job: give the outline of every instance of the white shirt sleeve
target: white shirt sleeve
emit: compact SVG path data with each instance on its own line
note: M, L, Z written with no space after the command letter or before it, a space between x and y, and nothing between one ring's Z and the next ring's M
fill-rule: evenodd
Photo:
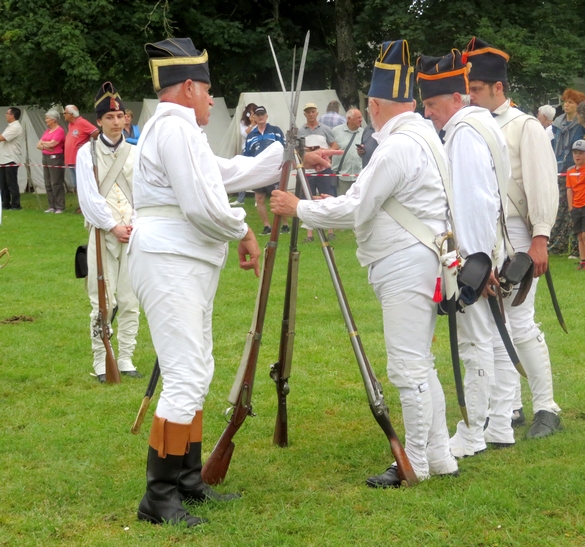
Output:
M392 196L405 175L399 165L386 155L378 155L360 174L357 180L343 196L314 201L300 201L296 210L300 218L309 225L314 227L352 229L356 228L370 220L377 214L388 197Z
M97 228L109 231L115 227L117 223L114 219L110 208L107 204L106 199L100 195L98 189L93 170L93 166L90 149L91 143L89 142L80 148L77 157L76 168L77 188L80 207L84 216L88 223Z
M532 233L533 237L541 235L548 237L556 219L559 200L559 194L556 169L556 162L552 148L546 134L536 119L528 119L524 125L520 145L520 150L522 170L522 180L528 203L529 219L533 227Z
M177 200L187 220L202 234L213 241L221 242L242 239L249 230L243 219L242 213L230 207L220 174L219 163L207 144L202 142L199 135L187 132L184 125L169 124L161 134L158 147L163 166L163 170L167 175Z
M283 148L282 144L278 142L274 142L264 150L257 157L247 157L238 155L231 159L216 157L223 181L226 192L233 193L267 186L279 181L283 159Z
M453 183L453 202L455 227L460 249L463 256L478 252L483 252L491 256L497 237L497 221L500 209L500 199L494 165L489 148L478 132L465 124L461 124L456 130L450 143L450 155Z

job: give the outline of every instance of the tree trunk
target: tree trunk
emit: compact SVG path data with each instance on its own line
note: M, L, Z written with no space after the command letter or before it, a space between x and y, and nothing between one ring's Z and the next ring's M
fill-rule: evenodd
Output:
M357 72L355 46L353 35L353 5L352 0L335 0L336 25L337 47L337 70L339 86L339 96L343 106L347 109L352 106L358 107L359 103L359 99L357 81Z

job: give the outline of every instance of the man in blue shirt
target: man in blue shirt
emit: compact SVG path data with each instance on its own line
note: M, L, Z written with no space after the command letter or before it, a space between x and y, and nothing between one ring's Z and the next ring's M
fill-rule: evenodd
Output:
M254 112L254 116L256 123L256 127L248 134L245 145L244 156L256 157L259 154L274 142L280 142L284 147L285 143L284 134L280 128L267 123L268 115L265 107L259 105ZM265 203L266 195L270 196L273 190L278 189L278 182L262 188L255 189L255 197L256 205L260 218L264 224L264 228L260 235L268 235L272 232ZM289 233L290 229L286 218L282 218L283 224L281 229L281 233Z

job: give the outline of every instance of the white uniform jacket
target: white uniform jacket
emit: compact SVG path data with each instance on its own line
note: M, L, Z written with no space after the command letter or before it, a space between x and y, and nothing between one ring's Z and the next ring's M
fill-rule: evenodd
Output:
M355 230L358 246L357 257L363 267L419 242L416 238L396 222L382 207L385 201L392 196L423 222L437 235L446 229L447 210L446 199L441 178L433 156L426 142L416 134L416 126L437 140L437 148L442 151L439 140L430 122L423 119L418 113L404 113L390 119L379 132L373 135L379 144L372 156L371 160L345 195L318 201L301 201L297 207L298 216L310 226L328 228L351 228ZM400 128L408 124L408 131L400 132Z
M533 237L541 235L548 237L556 219L559 200L556 159L545 130L535 117L525 114L505 123L505 116L509 109L518 110L511 106L509 99L493 112L496 121L500 126L508 145L511 164L512 178L525 193L527 202L529 218ZM519 213L511 202L508 207L508 217L518 217Z
M497 240L497 222L500 214L501 202L495 170L495 165L489 148L483 137L472 127L463 121L470 118L480 121L489 131L497 143L505 173L510 173L510 164L506 142L497 124L487 109L469 106L457 111L443 128L445 132L445 148L448 154L452 177L453 195L453 215L460 252L465 257L472 253L483 252L491 256ZM502 202L505 207L506 199L504 195Z
M115 182L107 196L103 197L99 192L93 171L93 163L91 155L91 141L83 145L80 149L77 156L76 171L79 205L88 224L108 232L118 224L131 225L133 212L131 196L126 196ZM132 178L134 159L134 147L126 143L115 150L107 146L98 138L95 143L98 162L98 174L101 182L103 182L113 162L124 146L130 146L129 155L119 175L125 178L128 188L132 190Z
M134 228L141 231L140 246L144 252L168 253L201 259L217 266L223 266L227 253L227 241L242 239L248 231L243 208L230 208L227 193L265 186L278 178L284 150L280 143L274 143L255 158L237 156L230 160L216 157L211 150L205 134L197 124L194 110L173 103L163 102L158 105L154 116L147 122L137 146L134 176L134 203L139 215ZM140 208L171 206L180 207L184 219L146 216L140 218Z

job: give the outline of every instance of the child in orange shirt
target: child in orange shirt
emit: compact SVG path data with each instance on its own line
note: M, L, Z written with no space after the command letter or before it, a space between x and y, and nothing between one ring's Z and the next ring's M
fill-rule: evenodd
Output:
M572 153L575 166L571 168L567 171L567 179L566 183L568 204L573 226L573 230L578 239L580 259L579 270L585 270L585 140L578 140L573 143L572 149Z

